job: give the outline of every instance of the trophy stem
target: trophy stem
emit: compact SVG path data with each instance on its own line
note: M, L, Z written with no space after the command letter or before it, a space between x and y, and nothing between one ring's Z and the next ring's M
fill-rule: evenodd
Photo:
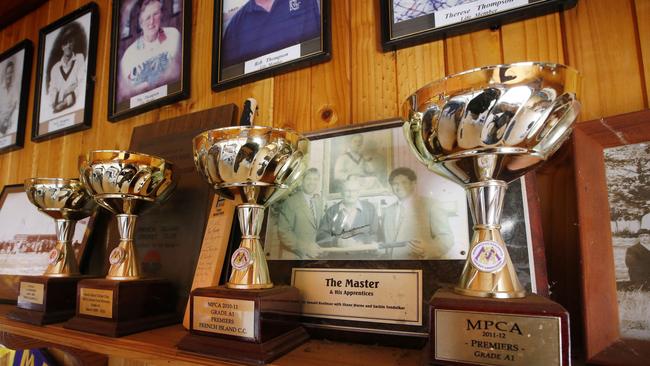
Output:
M44 274L45 276L56 277L66 277L80 274L74 251L71 245L72 240L76 223L76 221L65 219L55 219L57 241L54 250L50 253L49 264Z
M264 252L261 245L260 234L264 217L264 206L253 204L239 204L237 209L242 237L239 248L233 254L231 258L232 269L230 278L225 287L237 289L261 289L272 288L273 284L270 279L268 268Z
M468 256L459 283L454 291L463 295L479 297L510 298L518 298L525 297L525 291L518 279L515 270L500 232L500 220L507 183L499 180L489 180L466 185L467 196L474 225L473 228L474 232L470 246Z
M133 241L135 227L137 215L125 214L117 214L118 228L120 239L119 245L110 253L109 260L111 265L108 272L107 279L118 280L133 280L141 278L141 273L139 263L137 259L135 247Z

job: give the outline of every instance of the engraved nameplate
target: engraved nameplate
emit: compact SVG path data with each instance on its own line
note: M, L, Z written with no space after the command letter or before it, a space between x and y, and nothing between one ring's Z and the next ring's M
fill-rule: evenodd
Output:
M300 290L302 297L302 314L306 316L370 322L417 325L422 325L422 270L356 269L309 268L294 268L292 274L292 285Z
M230 335L252 339L254 339L255 335L254 323L255 317L255 301L194 296L193 299L193 315L192 330Z
M561 328L560 317L470 312L466 311L435 309L435 358L440 360L489 365L524 365L531 366L562 365L561 348Z
M113 290L105 290L89 288L81 288L79 296L79 314L108 318L112 318L113 300Z
M17 301L19 303L31 303L39 305L43 305L44 295L44 284L39 283L25 282L20 282L20 288L19 295Z

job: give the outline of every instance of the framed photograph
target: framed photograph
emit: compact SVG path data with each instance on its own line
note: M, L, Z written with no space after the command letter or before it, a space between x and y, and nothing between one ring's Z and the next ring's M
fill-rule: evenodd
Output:
M384 51L388 51L406 47L484 28L494 28L506 23L512 22L570 8L576 5L577 0L517 0L505 1L483 0L380 0L382 46Z
M190 91L190 58L192 2L188 0L115 0L113 4L111 55L108 112L108 120L114 122L150 110L188 98Z
M31 41L27 39L22 41L0 55L0 153L11 151L21 148L24 144L24 140L26 121L26 116L29 92L33 52L33 46Z
M23 184L5 186L0 195L0 301L15 301L17 296L20 276L25 275L42 275L47 267L49 253L54 247L56 243L55 224L53 219L40 211L31 203L25 193ZM78 261L82 260L92 228L93 218L89 217L77 222L75 229L72 246Z
M41 141L72 132L91 128L94 86L99 14L97 5L91 2L41 29L39 35L39 46L32 129L32 141Z
M263 2L255 0L217 0L215 4L213 43L212 88L216 91L221 90L250 81L262 79L271 75L329 60L331 56L330 9L330 0L276 0Z
M291 195L268 208L265 232L265 250L272 278L275 284L291 284L299 288L303 296L303 316L305 325L312 330L345 331L382 336L393 335L426 340L428 324L428 301L436 290L442 287L453 287L459 279L469 246L472 224L463 187L432 173L415 158L403 136L402 120L388 120L357 126L318 132L308 135L311 141L309 165L300 185ZM522 284L530 291L544 295L548 293L540 220L533 174L509 184L503 211L502 233ZM338 278L343 281L354 278L360 281L381 282L380 289L366 288L357 292L343 293L331 292L327 281ZM341 304L356 303L365 307L346 307Z
M646 365L650 356L650 110L638 112L576 124L573 136L577 193L583 288L583 307L587 362L608 365Z

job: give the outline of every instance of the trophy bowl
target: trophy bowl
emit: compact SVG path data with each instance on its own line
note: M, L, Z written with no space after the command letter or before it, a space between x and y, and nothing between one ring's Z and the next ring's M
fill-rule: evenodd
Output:
M140 153L116 150L97 150L88 153L86 159L80 166L81 179L86 189L98 204L112 212L117 217L120 243L110 254L109 259L111 266L108 273L107 279L123 280L139 279L141 272L136 258L133 237L137 216L155 204L164 201L173 191L176 183L171 163L162 158Z
M299 181L305 169L309 146L309 141L301 135L292 131L260 126L240 126L223 128L206 131L196 136L193 141L194 159L197 170L219 195L229 199L239 198L242 203L237 206L242 236L240 247L232 254L231 261L233 269L227 287L242 289L260 289L273 287L268 272L267 264L260 240L260 236L265 207L287 194Z
M449 76L424 86L408 97L403 106L404 133L410 147L418 159L432 171L465 186L474 224L474 233L461 279L454 291L468 296L507 298L525 297L525 292L518 280L500 232L500 216L507 184L534 169L551 156L569 136L580 109L580 104L576 97L579 91L580 76L576 70L560 64L527 62L484 67Z
M44 275L54 277L65 277L79 274L78 264L71 244L74 233L76 222L93 214L97 207L91 196L87 193L79 179L47 178L31 178L24 181L26 195L31 203L35 205L39 210L55 220L57 241L55 247L49 254L48 265Z

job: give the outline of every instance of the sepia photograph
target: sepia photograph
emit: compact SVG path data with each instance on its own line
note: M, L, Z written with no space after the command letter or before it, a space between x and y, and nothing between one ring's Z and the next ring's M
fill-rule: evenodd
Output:
M274 70L302 61L311 63L329 59L329 24L326 18L329 14L329 0L221 0L216 2L215 9L213 79L213 90L221 89L252 75L267 75Z
M26 111L27 109L31 71L33 46L30 40L24 40L0 55L0 152L6 152L14 150L23 146L26 120Z
M461 186L429 172L412 154L404 139L401 127L312 140L309 165L299 188L283 201L270 206L265 243L269 260L333 259L340 260L409 260L464 259L469 241L465 192Z
M191 15L190 2L178 0L121 0L113 2L113 33L111 49L111 90L109 102L109 120L114 121L188 97L189 76L188 72L189 54L189 32L187 27Z
M0 275L42 275L47 267L49 253L56 245L55 223L53 219L40 211L30 202L24 191L23 184L14 186L6 186L0 197ZM72 242L72 246L78 261L81 257L84 247L84 237L89 224L90 218L86 218L77 222Z
M39 52L37 72L38 78L36 85L32 139L37 141L56 136L68 131L85 129L90 127L92 115L92 98L94 86L94 70L95 66L98 13L96 4L90 4L73 12L42 29L39 38Z
M614 256L621 335L627 338L650 340L650 142L646 142L605 149L604 154L610 212L613 252Z

